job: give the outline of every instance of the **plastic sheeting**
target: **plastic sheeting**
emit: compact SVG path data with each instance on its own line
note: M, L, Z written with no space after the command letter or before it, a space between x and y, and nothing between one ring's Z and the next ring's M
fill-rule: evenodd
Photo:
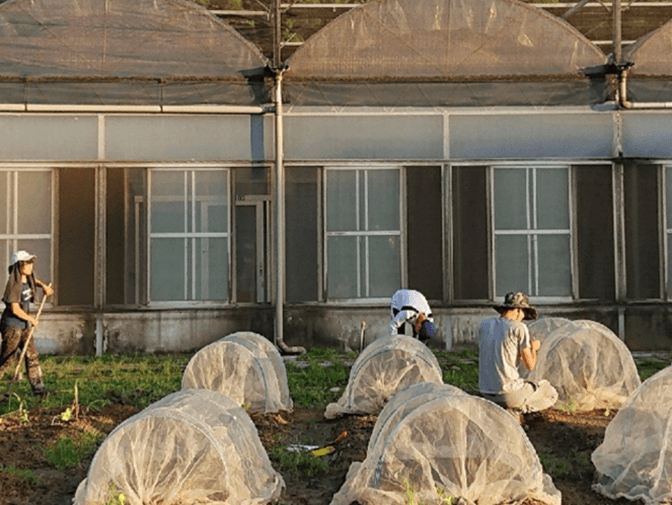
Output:
M348 505L353 501L366 505L391 504L407 504L406 488L412 488L416 503L439 503L437 489L457 499L454 503L461 505L493 505L503 503L517 504L529 497L550 505L560 505L561 496L548 475L544 474L536 452L519 424L508 412L489 401L469 395L452 386L425 383L411 386L395 395L380 413L370 440L365 462L351 464L344 484L332 500L331 505Z
M531 339L535 339L542 342L554 331L562 326L571 322L569 319L558 317L543 317L529 323L528 327Z
M13 0L0 4L0 89L3 103L154 104L168 105L202 103L255 104L269 96L263 85L266 60L260 52L234 29L194 3L180 0Z
M348 414L378 414L388 400L398 392L410 385L425 382L443 383L441 369L436 358L429 348L416 339L402 335L378 338L364 349L353 365L345 391L338 402L327 405L324 417L331 419Z
M389 106L474 105L561 105L593 103L604 100L606 87L604 79L588 80L581 70L606 64L606 56L583 35L566 22L539 9L514 0L386 0L364 4L344 14L310 37L288 60L289 69L285 81L288 102L298 105L332 105L349 106L368 105Z
M203 348L194 355L185 368L182 381L182 389L209 389L223 393L251 412L267 413L292 410L293 403L289 395L285 365L276 348L263 336L250 332L238 332L221 339Z
M599 408L618 408L641 383L635 363L629 350L623 342L605 326L593 321L574 321L559 328L546 338L539 352L535 368L529 375L529 379L535 381L547 379L559 394L558 403L582 411L588 411Z
M188 390L174 393L151 405L138 414L126 420L110 433L93 458L87 477L79 486L74 501L74 505L91 505L103 503L109 496L111 482L126 495L129 504L160 503L164 505L192 504L219 505L234 503L244 505L265 504L279 497L285 485L281 475L274 471L258 436L257 430L245 411L221 393L207 390Z
M598 478L592 489L612 499L624 497L633 501L640 500L648 504L672 503L672 366L668 366L645 381L628 399L607 427L603 443L592 453L592 460L597 470Z

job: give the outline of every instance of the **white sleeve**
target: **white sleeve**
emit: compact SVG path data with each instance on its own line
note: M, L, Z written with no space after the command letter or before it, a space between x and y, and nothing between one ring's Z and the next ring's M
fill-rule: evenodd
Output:
M389 335L393 336L398 334L398 330L404 323L409 322L412 324L417 314L415 311L405 310L398 313L391 321L389 327Z

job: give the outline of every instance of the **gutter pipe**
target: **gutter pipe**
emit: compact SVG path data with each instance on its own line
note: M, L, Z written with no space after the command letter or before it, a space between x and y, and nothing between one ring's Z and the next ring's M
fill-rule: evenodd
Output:
M275 214L276 248L276 282L275 311L275 327L274 342L283 352L305 354L306 348L299 346L290 347L284 342L283 327L284 322L285 256L285 178L284 174L283 125L282 80L286 68L275 69L275 88L274 92L275 110L275 159L276 167L275 180L276 210Z

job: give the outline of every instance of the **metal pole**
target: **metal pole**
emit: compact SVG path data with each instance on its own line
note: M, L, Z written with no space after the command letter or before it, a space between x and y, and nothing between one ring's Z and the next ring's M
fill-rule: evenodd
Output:
M283 70L277 69L275 77L275 105L276 109L275 120L275 151L276 173L276 206L276 294L275 341L276 347L280 342L284 342L283 335L284 282L285 258L285 200L284 164L283 155L282 84Z
M613 26L612 30L613 36L613 45L614 63L619 66L622 62L622 37L621 14L621 0L613 0L612 5L613 13Z

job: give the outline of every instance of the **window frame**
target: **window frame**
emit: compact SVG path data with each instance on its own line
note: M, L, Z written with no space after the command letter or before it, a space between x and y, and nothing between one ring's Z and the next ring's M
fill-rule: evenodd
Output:
M527 244L527 257L528 285L525 293L541 302L570 302L577 299L576 272L576 245L574 196L572 191L573 185L572 165L568 163L526 163L509 164L495 163L488 165L488 194L490 209L490 252L491 284L490 291L494 297L503 296L497 294L497 263L496 244L498 236L525 236ZM527 229L505 230L497 230L496 225L495 196L495 174L497 169L516 169L525 170L525 188L526 200L525 204L527 225ZM567 236L569 244L569 286L570 294L566 296L552 296L539 294L539 271L538 238L542 235L554 235ZM561 230L557 229L547 230L537 228L538 213L537 196L537 170L564 169L567 174L567 202L568 224L569 228ZM530 195L530 184L534 190Z
M329 288L328 283L329 267L328 256L329 250L328 243L330 237L345 236L361 237L378 236L397 236L399 241L400 288L407 284L406 252L406 190L405 185L406 167L401 164L384 164L357 163L353 164L323 165L320 176L322 184L322 200L321 204L322 210L321 242L322 246L321 256L322 260L322 298L326 304L346 304L350 305L363 304L389 304L389 296L379 297L333 298L329 296ZM329 215L328 182L328 172L345 170L363 172L382 170L397 170L399 185L399 231L372 231L367 230L347 231L329 231L328 226ZM360 247L357 247L357 278L358 292L367 291L370 286L361 286L362 268L366 269L365 278L368 284L370 280L368 271L369 263L363 264L360 255ZM357 224L359 228L359 176L357 176L357 208L356 212ZM365 185L364 201L367 202ZM365 219L368 227L368 215Z
M144 217L146 229L145 245L146 257L144 262L145 266L141 281L146 285L146 299L142 301L142 305L149 307L163 307L167 308L197 306L220 306L232 304L231 280L232 270L235 266L232 257L232 204L233 200L232 179L231 167L219 165L196 165L180 164L167 166L155 165L145 166L146 172L146 182L144 198L147 203ZM195 224L195 205L191 206L190 216L187 216L187 209L195 196L197 201L201 201L195 193L193 181L196 172L203 171L221 171L226 174L227 188L226 200L227 212L226 220L227 224L227 232L198 232L187 230L183 232L161 232L153 233L151 224L153 199L151 195L152 183L152 173L157 172L183 172L191 188L190 193L185 186L185 197L183 201L185 206L185 225L191 220L193 228ZM184 277L186 298L180 300L152 300L151 296L152 280L152 241L156 238L184 238L186 251L192 250L189 259L185 253ZM192 244L199 238L225 238L227 242L227 263L226 298L221 300L199 300L195 298L196 282L196 249ZM191 262L191 282L189 286L189 273L187 269Z
M51 164L46 165L38 164L19 165L15 164L0 164L0 177L5 176L12 179L6 190L11 193L5 204L7 212L6 217L7 232L0 234L0 240L6 240L6 263L8 264L11 256L19 247L18 242L22 240L49 240L49 259L37 258L40 263L49 265L49 275L40 274L38 267L37 277L46 282L55 282L56 271L55 266L55 242L57 235L58 197L58 166ZM50 177L49 187L51 200L49 204L51 214L49 221L50 233L17 233L19 211L18 200L18 180L19 174L28 172L44 172L49 173ZM53 297L45 302L45 307L54 307Z

